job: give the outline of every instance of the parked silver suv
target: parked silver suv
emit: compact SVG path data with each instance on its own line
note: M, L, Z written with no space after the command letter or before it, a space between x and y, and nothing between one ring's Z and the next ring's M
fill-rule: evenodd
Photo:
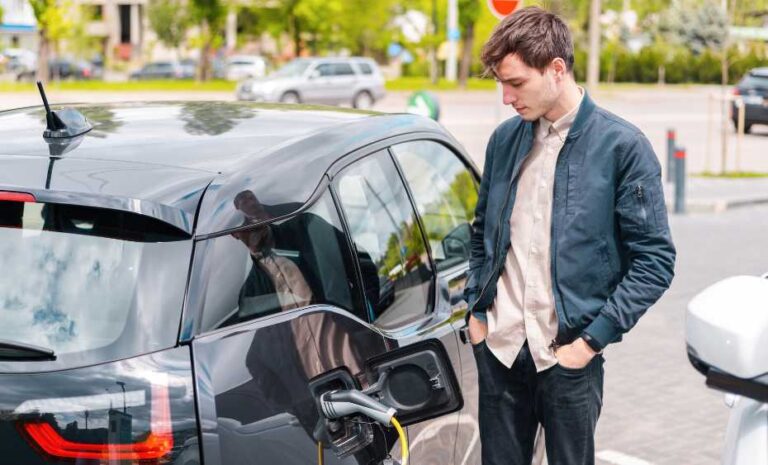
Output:
M236 91L238 100L293 103L342 104L350 103L354 108L368 109L385 94L383 77L375 61L369 58L352 57L348 58L303 58L295 59L264 79L248 79L239 84Z

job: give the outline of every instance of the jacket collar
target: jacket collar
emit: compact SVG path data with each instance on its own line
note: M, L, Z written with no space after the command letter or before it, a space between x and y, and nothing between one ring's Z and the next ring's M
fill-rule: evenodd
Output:
M579 136L595 109L596 105L590 97L588 92L585 88L582 100L575 118L567 136L566 141L572 140ZM527 143L525 148L527 153L533 145L533 140L535 136L535 122L525 121L523 128L523 138Z
M583 98L575 119L567 137L566 140L571 140L577 137L586 125L587 122L593 113L596 107L585 88Z

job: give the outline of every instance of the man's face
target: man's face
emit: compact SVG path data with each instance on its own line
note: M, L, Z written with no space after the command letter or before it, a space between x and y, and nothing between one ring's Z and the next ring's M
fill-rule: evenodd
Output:
M534 121L548 113L554 106L560 96L560 87L555 77L555 70L551 63L543 72L528 66L515 54L509 54L495 67L496 79L502 83L503 104L513 106L520 116L527 121Z

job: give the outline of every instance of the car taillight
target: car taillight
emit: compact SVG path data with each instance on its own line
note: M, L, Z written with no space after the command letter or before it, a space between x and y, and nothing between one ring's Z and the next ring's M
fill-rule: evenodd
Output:
M25 202L32 203L36 203L36 199L32 194L20 192L0 191L0 201Z
M198 428L195 407L191 354L188 347L178 347L137 357L85 367L38 373L0 373L0 464L49 465L63 465L84 464L159 465L199 463ZM64 353L56 363L67 363Z
M95 444L68 440L61 436L51 424L41 421L22 423L22 427L36 446L49 455L55 458L74 459L119 460L139 460L143 461L159 459L171 453L174 443L171 426L170 406L167 383L152 385L150 430L145 439L139 442Z
M732 94L736 96L740 95L740 92L738 88L733 88L732 93Z
M86 78L91 76L91 70L87 68L84 68L82 72L84 78L85 76Z

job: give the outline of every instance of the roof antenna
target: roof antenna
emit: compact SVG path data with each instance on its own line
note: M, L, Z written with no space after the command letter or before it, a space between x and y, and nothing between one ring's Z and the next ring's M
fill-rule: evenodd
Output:
M67 108L57 111L51 110L41 81L37 81L37 86L41 96L46 112L46 119L47 127L43 134L44 139L66 139L78 136L91 130L93 127L86 117L75 109Z

